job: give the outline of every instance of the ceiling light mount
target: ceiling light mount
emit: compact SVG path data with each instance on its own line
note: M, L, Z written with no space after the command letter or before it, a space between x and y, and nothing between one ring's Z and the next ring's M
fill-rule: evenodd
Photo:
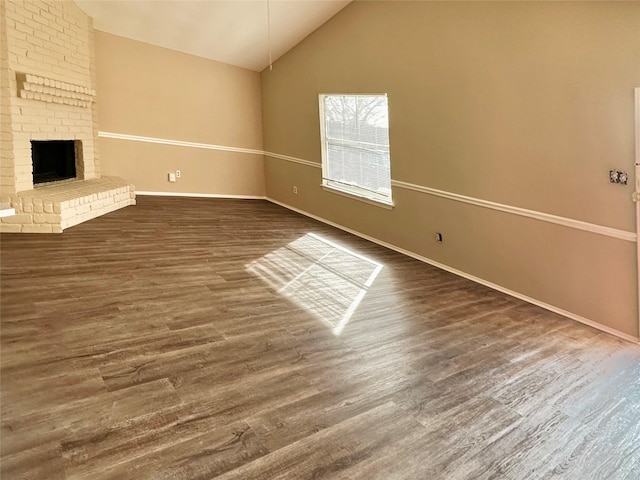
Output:
M268 56L269 70L271 71L273 69L272 60L271 37L271 27L270 4L270 0L266 0L267 14L267 36Z

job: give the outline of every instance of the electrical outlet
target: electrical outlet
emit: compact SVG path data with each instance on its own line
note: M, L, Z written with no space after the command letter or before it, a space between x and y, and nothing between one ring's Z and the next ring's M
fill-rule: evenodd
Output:
M168 181L171 182L176 182L176 174L173 172L169 172L168 177Z
M617 183L618 181L618 171L616 170L609 170L609 177L610 183Z
M293 186L293 193L296 194L298 193L298 189L297 186Z
M625 185L627 185L628 181L628 176L627 172L619 171L618 174L618 183Z
M181 172L180 170L176 170L175 173L175 175L176 179L181 178Z
M609 177L610 183L620 184L623 185L627 185L628 181L628 173L623 171L615 170L609 170Z

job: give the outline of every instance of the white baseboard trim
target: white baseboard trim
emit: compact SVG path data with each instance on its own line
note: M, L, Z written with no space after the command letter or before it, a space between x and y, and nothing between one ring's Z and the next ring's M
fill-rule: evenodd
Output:
M508 295L545 309L594 328L617 337L635 344L640 344L640 338L622 332L576 314L554 306L483 279L420 255L361 233L289 205L266 196L266 200L283 207L349 233L420 261L467 279Z
M135 195L150 196L157 196L180 197L212 198L240 199L266 200L266 196L239 195L217 194L190 193L174 192L164 192L142 191L135 191Z

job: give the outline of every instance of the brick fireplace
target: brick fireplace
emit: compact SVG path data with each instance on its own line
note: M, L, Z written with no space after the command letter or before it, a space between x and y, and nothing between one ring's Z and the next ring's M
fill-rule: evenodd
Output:
M15 208L15 215L0 218L0 232L60 232L66 228L122 207L136 204L133 185L114 177L101 177L97 145L97 118L92 20L73 1L7 0L0 2L0 65L1 123L0 204ZM73 175L63 174L52 182L34 182L34 145L51 142L72 142L75 155ZM50 154L36 153L39 162L51 162Z

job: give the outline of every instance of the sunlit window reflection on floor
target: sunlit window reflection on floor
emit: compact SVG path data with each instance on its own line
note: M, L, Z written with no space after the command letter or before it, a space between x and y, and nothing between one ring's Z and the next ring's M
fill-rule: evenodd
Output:
M309 233L247 265L247 270L258 276L279 292L316 316L331 328L334 334L338 335L342 332L381 270L383 265L312 233Z

